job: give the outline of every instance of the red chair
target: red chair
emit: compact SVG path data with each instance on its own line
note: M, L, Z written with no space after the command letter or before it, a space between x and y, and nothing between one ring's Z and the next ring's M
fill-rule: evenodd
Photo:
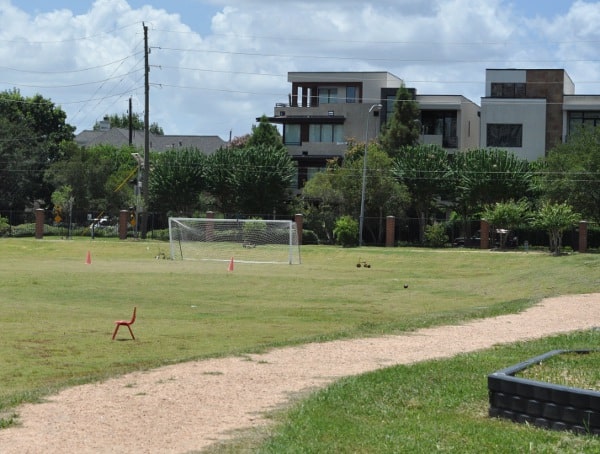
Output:
M114 340L116 335L118 331L121 326L127 326L132 337L135 341L135 339L134 335L131 329L131 325L135 322L136 318L136 307L134 307L133 314L131 320L119 320L114 322L116 325L115 329L113 333L112 340Z

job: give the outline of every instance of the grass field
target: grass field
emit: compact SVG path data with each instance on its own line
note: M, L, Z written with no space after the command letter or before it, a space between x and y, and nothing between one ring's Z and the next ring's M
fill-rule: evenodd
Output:
M154 257L168 249L166 243L78 239L70 240L0 239L2 284L0 322L0 411L5 411L22 402L34 400L59 388L131 371L192 359L233 354L316 340L376 335L517 311L547 296L598 291L600 255L586 254L555 257L543 253L503 252L447 249L373 248L350 249L318 246L302 247L302 265L236 263L232 273L227 270L229 263L158 260ZM138 320L133 328L137 341L128 341L128 330L120 330L118 341L111 341L114 319L130 318L133 307L138 306ZM370 268L356 268L358 260L368 261ZM84 264L88 250L93 263Z

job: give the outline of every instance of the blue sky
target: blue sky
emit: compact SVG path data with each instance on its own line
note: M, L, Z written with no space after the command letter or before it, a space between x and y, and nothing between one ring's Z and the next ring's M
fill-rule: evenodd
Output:
M170 134L215 134L225 138L247 134L259 115L272 114L276 102L286 102L291 87L287 81L288 71L388 71L403 79L408 87L416 87L418 94L461 94L479 104L484 93L485 68L564 68L574 81L577 94L600 94L600 63L596 55L600 36L600 1L583 0L489 0L477 2L468 0L127 0L0 0L0 90L18 88L25 97L39 92L67 111L67 121L81 130L89 129L106 114L125 113L130 96L136 112L143 113L143 21L149 26L150 56L150 118Z

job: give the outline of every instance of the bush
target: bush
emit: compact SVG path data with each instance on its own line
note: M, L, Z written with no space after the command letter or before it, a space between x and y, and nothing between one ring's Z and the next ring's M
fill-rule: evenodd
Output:
M10 229L10 226L7 218L3 217L0 216L0 236L3 236L9 233Z
M426 244L432 247L443 247L448 243L449 239L444 225L440 223L434 223L436 224L426 226L424 234Z
M337 219L335 225L334 231L333 231L336 243L342 245L343 247L356 246L358 243L358 234L359 226L356 220L349 216L344 216Z
M302 244L305 245L313 244L314 245L319 244L319 239L317 235L314 231L305 229L303 229L302 234Z

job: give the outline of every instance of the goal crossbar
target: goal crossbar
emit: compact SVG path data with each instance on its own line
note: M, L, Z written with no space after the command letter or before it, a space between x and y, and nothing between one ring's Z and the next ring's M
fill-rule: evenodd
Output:
M171 259L178 260L205 260L228 261L233 257L236 262L259 263L280 263L301 264L297 227L295 222L282 220L239 219L188 218L172 217L169 220L169 231L170 253Z

